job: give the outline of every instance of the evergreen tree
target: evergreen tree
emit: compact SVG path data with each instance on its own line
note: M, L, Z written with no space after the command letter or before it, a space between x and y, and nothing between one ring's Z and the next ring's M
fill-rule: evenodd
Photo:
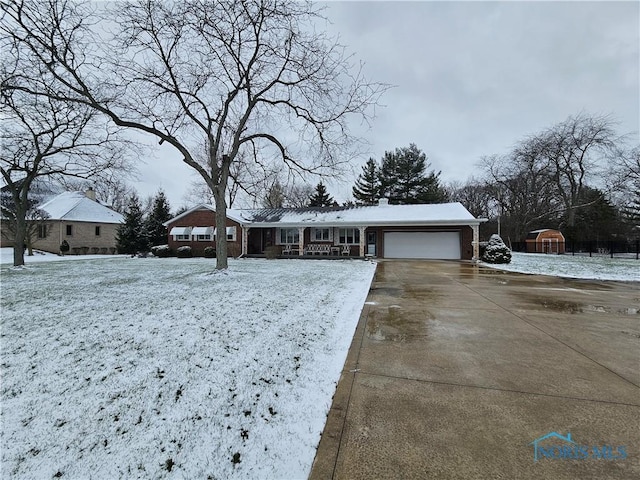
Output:
M393 152L385 152L380 171L380 185L381 195L389 198L390 203L395 204L436 203L446 201L447 197L446 191L440 184L440 172L430 171L427 176L426 170L429 166L426 155L418 149L414 143L408 147L397 149Z
M138 197L135 193L130 196L127 208L124 214L124 222L118 228L116 238L116 245L119 253L130 254L146 251L148 247L148 240L145 232L141 205Z
M161 189L154 198L152 208L144 224L144 228L148 240L149 246L163 245L167 243L168 235L167 227L163 223L171 219L170 207L167 199L163 191Z
M398 199L400 195L397 189L398 185L397 170L397 155L398 149L396 149L396 153L390 151L386 151L381 161L381 165L379 169L379 181L380 189L379 191L380 197L386 197L392 203L398 203Z
M640 227L640 180L628 191L628 196L626 204L623 207L621 212L624 222L632 228L636 228Z
M378 166L373 158L369 158L367 162L362 168L362 172L357 179L355 185L352 189L353 195L356 201L356 204L363 205L372 205L376 203L380 197L380 185L379 170Z
M325 187L321 181L316 187L315 193L309 197L309 207L328 207L334 205L334 200L328 193Z
M585 185L579 198L580 202L574 214L576 222L574 226L568 224L566 211L562 219L561 229L566 232L565 236L571 240L608 240L623 232L622 229L623 225L619 220L619 213L615 206L610 202L602 191Z

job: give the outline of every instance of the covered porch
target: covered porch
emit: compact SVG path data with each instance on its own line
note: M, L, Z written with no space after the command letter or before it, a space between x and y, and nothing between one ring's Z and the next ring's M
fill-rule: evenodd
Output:
M299 226L273 227L243 227L243 256L268 256L273 255L284 258L292 257L323 258L342 258L349 257L362 258L376 255L377 236L375 231L367 232L367 226L342 227L335 226L311 227Z

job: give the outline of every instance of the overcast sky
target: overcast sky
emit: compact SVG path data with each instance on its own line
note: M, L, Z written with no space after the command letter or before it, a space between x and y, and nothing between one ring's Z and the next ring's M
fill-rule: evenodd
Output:
M481 156L506 152L520 139L579 113L609 114L619 122L618 132L631 134L631 141L637 145L640 113L640 3L635 1L621 2L395 2L358 1L354 2L329 2L325 13L332 23L327 26L365 65L365 73L370 79L394 85L385 95L370 130L360 132L370 144L370 153L353 166L357 174L369 155L378 161L386 151L414 143L425 152L435 170L441 170L443 181L464 180L478 172L476 164ZM160 186L165 190L174 209L185 203L184 196L194 175L170 150L159 150L140 175L146 180L135 185L143 196L153 194ZM342 184L329 182L329 191L339 201L347 200L355 175Z

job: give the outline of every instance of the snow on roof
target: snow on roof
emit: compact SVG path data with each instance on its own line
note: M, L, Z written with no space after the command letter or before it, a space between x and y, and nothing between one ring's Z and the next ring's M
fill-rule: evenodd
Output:
M461 203L403 205L352 206L348 207L275 209L228 210L228 216L245 224L259 225L264 224L275 224L287 226L310 225L334 225L338 224L359 225L386 225L401 224L405 225L446 224L476 224L483 221L475 218Z
M347 225L351 226L418 225L477 225L487 219L477 219L459 202L454 203L402 205L347 206L335 207L277 208L251 209L227 209L227 217L243 225L264 226L307 226L311 224L321 226ZM195 211L206 209L214 212L216 207L206 204L202 204L188 210L164 223L165 227L171 224Z
M116 224L121 223L125 220L121 214L101 204L86 197L84 193L80 192L64 192L38 207L46 212L52 220L82 221L86 222Z

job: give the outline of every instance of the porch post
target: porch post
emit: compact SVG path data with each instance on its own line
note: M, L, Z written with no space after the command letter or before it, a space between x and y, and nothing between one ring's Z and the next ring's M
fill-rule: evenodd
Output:
M303 256L304 254L304 233L305 227L298 227L299 238L299 242L298 246L299 250L299 256Z
M246 256L248 253L248 233L250 229L250 227L241 226L242 231L241 248L242 252L242 256Z
M367 227L359 227L359 256L364 258L365 254L365 248L366 244L365 231Z
M473 246L473 256L472 260L477 262L479 259L479 225L475 224L477 225L472 225L473 235L472 248Z

